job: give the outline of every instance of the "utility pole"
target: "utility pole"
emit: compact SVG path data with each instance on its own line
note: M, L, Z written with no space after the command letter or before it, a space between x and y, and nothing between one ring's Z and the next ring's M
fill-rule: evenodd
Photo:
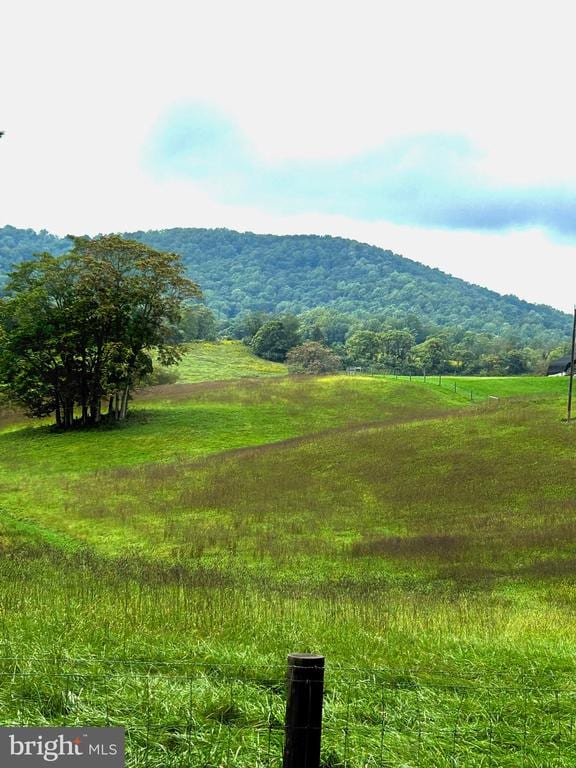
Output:
M572 395L575 363L574 356L575 358L576 333L576 305L574 309L573 328L572 333L571 356L568 400L567 417L567 421L571 420Z

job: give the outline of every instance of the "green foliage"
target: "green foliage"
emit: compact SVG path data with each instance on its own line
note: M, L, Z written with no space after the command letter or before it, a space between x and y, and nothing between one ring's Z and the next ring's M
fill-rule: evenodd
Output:
M23 261L28 261L35 253L49 252L55 255L61 255L70 249L70 241L65 238L60 238L49 233L45 230L37 232L31 229L22 229L10 226L0 227L0 290L6 282L8 274L15 265Z
M56 424L66 430L73 425L75 408L79 407L81 424L100 423L102 398L110 398L109 415L117 420L125 417L130 393L138 382L153 371L149 350L155 349L160 361L166 365L179 359L180 352L170 341L174 324L179 321L182 301L200 295L197 286L186 278L175 254L161 253L137 242L124 240L117 235L94 239L72 238L74 246L70 252L58 257L42 254L14 268L6 288L6 297L0 300L0 324L3 330L3 342L0 351L0 382L11 400L25 408L28 414L41 417L55 412Z
M441 373L447 371L449 355L448 346L445 339L438 337L432 337L412 348L410 353L412 365L417 369L426 371L428 373Z
M401 325L414 333L418 344L424 340L422 331L431 336L428 326L454 327L501 336L514 333L521 342L539 346L556 346L561 339L569 336L570 324L568 316L552 308L528 303L513 296L502 296L376 247L341 238L310 236L277 236L235 232L222 229L173 229L132 233L127 235L157 250L180 253L187 272L202 285L207 304L218 316L231 319L250 312L303 314L318 308L360 318L383 316L392 326L400 317ZM6 227L0 230L0 272L7 272L11 264L42 250L67 250L67 243L46 234ZM342 329L325 327L331 323L322 313L316 321L324 336L324 342L330 345L344 342ZM350 326L343 334L350 335Z
M379 358L382 351L382 342L380 334L369 330L362 330L354 333L347 339L345 347L348 359L356 365L365 366L372 366Z
M291 348L297 345L299 340L297 318L280 318L265 322L258 330L251 340L250 344L252 349L256 355L265 359L277 362L283 362Z
M264 323L274 319L269 313L259 312L249 312L236 317L230 322L224 326L222 332L224 336L230 336L236 339L242 340L246 343L249 343Z
M299 340L321 342L352 364L409 372L411 355L406 351L433 338L442 338L444 350L431 355L434 344L417 350L412 357L416 368L426 361L431 372L442 370L470 374L496 375L546 371L547 361L569 341L570 325L568 316L546 307L531 305L510 296L502 297L381 250L338 238L261 236L218 230L178 230L134 234L138 240L182 252L186 267L201 279L209 305L192 307L174 332L174 341L221 337L240 339L249 344L264 323L297 315ZM0 271L13 251L19 254L34 244L34 239L65 247L66 242L41 233L7 227L0 230ZM345 349L346 341L361 330L381 335L378 349Z
M301 336L305 340L318 341L331 347L337 344L343 344L350 333L359 326L358 318L330 309L318 307L318 308L306 311L299 316Z
M392 329L381 334L380 338L383 362L388 366L394 368L401 368L406 366L410 355L411 350L415 343L415 336L411 331L407 330Z
M215 341L218 334L218 324L214 314L207 306L200 304L188 306L183 309L176 333L174 335L175 341L184 342L203 340L210 341Z
M301 345L292 348L288 353L286 359L286 363L290 372L295 373L320 374L333 372L342 369L342 360L327 347L315 341L308 341Z

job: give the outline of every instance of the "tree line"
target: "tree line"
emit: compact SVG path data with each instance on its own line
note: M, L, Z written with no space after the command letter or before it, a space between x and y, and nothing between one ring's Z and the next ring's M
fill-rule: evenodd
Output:
M309 368L312 372L350 367L404 373L447 373L473 375L519 375L527 373L545 373L549 360L567 353L569 342L557 339L555 344L540 346L526 344L512 333L503 336L467 331L461 328L443 328L422 321L413 314L391 321L383 315L362 319L327 309L319 308L299 315L268 315L264 313L249 313L221 326L220 334L228 338L242 339L257 355L267 359L285 362L296 372Z
M334 370L351 366L407 373L451 373L471 375L520 375L526 373L540 374L545 372L550 360L569 353L569 340L558 336L546 344L537 340L527 344L513 331L500 335L469 331L459 327L442 327L422 320L413 313L391 319L383 314L362 318L327 308L316 308L300 315L248 312L231 320L218 318L214 312L204 304L197 303L184 309L180 324L174 330L173 340L177 343L202 340L237 339L247 344L255 354L265 359L289 363L294 371L307 367L314 372L322 372L319 368ZM296 361L300 354L310 358L313 349L316 357L306 365L300 360ZM297 347L307 345L301 354ZM331 352L328 359L322 349Z
M317 373L351 367L406 373L454 373L488 375L513 375L544 372L549 359L567 353L569 341L556 338L556 344L529 345L511 331L501 335L471 331L459 326L439 326L429 318L424 321L414 313L391 317L384 313L364 317L321 306L298 314L252 311L229 318L220 318L203 302L199 286L187 276L183 262L176 253L157 250L141 242L112 235L95 238L70 237L68 251L58 256L45 251L17 265L8 273L0 301L0 397L24 409L27 415L41 417L54 414L56 426L61 429L125 420L132 391L153 373L153 355L163 366L177 362L185 352L184 342L200 339L239 338L259 357L287 363L291 371Z
M461 328L467 331L502 336L513 333L525 344L540 346L553 344L570 334L568 316L552 308L528 303L513 296L502 296L479 286L471 284L383 249L342 238L301 235L285 236L260 235L220 229L180 229L128 233L123 235L160 251L180 254L187 274L201 285L206 303L220 320L229 321L252 312L262 312L274 315L301 315L318 307L327 308L365 320L382 315L391 324L411 313L440 328ZM45 232L5 227L0 229L0 282L13 263L30 258L34 252L48 251L58 256L69 249L69 242Z

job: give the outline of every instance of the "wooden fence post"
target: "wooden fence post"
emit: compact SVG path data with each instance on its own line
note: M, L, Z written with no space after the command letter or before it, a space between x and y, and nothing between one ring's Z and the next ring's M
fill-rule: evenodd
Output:
M287 680L288 686L285 725L285 735L283 761L283 768L319 768L321 739L324 672L324 656L312 654L293 653L288 656Z

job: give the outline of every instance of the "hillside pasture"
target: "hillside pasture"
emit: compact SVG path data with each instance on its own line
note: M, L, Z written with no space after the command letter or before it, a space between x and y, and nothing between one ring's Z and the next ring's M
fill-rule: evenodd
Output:
M175 367L170 367L164 370L169 373L174 373L178 381L187 383L205 381L226 380L264 376L274 376L286 374L287 370L285 364L265 360L254 355L246 345L239 341L230 340L217 342L197 341L186 344L186 352L179 364Z
M432 375L425 378L423 376L403 377L399 378L425 383L430 386L440 386L445 389L459 392L466 398L472 391L473 398L482 399L493 397L499 398L538 397L566 397L568 389L569 377L561 376L511 376L489 377L457 376L442 376Z
M172 384L140 392L126 426L59 435L43 427L8 427L1 433L0 624L0 709L4 722L127 724L130 737L130 766L279 766L285 655L293 650L322 652L328 657L324 766L441 768L451 766L572 766L576 757L573 727L576 717L576 633L574 452L575 426L563 422L564 393L551 391L550 380L501 382L515 398L471 403L443 386L385 378L331 376Z

